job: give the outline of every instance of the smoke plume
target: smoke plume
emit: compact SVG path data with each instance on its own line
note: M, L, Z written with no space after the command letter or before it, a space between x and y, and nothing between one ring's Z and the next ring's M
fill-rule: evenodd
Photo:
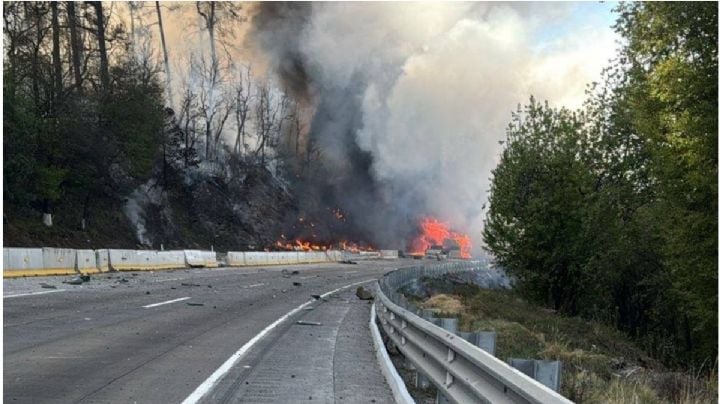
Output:
M539 29L568 16L570 6L511 3L262 3L255 8L249 37L283 85L313 113L307 135L322 150L323 168L313 179L299 183L303 211L340 207L351 219L345 230L385 248L403 248L421 216L432 215L471 235L476 246L481 244L481 234L491 169L496 165L509 114L532 95L576 108L580 104L586 84L599 76L600 69L611 55L613 38L610 31L587 32L584 41L596 41L594 50L566 37L538 45L534 39Z

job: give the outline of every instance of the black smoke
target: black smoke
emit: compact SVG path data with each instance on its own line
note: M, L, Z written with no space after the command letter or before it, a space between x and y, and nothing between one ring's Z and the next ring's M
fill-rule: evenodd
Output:
M259 44L284 89L290 92L294 99L304 103L314 110L306 140L306 146L317 148L319 160L308 172L296 173L292 184L293 192L298 198L298 212L289 212L284 235L289 239L300 238L329 244L340 240L361 241L381 248L403 248L405 242L416 230L416 215L407 211L399 211L398 204L388 200L391 194L383 184L379 184L372 175L373 158L371 154L361 149L356 140L357 131L362 128L362 100L369 81L362 69L355 70L348 84L340 86L323 78L322 66L317 66L307 59L301 48L304 30L311 20L313 5L309 3L261 2L251 20L252 28L250 38ZM422 203L418 200L409 205L421 211ZM343 218L338 218L338 208Z

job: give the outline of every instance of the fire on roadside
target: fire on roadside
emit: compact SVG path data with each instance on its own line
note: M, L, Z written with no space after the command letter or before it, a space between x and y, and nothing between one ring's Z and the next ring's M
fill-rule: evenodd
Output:
M375 251L374 247L360 243L343 240L335 243L329 243L325 244L321 243L315 243L308 241L298 239L292 240L287 240L284 235L281 235L281 240L276 241L274 247L279 250L294 251L316 251L339 250L357 253L364 251Z
M470 237L466 234L456 232L451 230L448 223L442 222L435 218L431 217L424 217L419 224L420 233L410 242L409 249L409 254L414 255L424 255L429 248L436 245L445 246L452 244L459 249L459 253L461 258L467 259L471 258L471 253L472 245Z

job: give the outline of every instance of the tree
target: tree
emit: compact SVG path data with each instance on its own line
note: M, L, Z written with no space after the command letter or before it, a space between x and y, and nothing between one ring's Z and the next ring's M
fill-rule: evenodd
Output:
M166 44L161 10L159 1L156 1L155 4L160 35L161 40L161 44L163 55L164 60L165 76L165 82L167 97L167 101L171 108L173 107L174 103L172 88L171 72L170 68L168 52Z
M68 27L70 34L70 43L72 62L72 67L75 83L75 87L78 93L82 93L82 78L80 61L81 57L81 46L79 36L77 30L77 17L75 7L75 2L70 1L66 2L67 6Z
M105 21L102 3L101 1L95 1L91 3L95 10L96 18L96 33L100 63L100 79L102 91L106 93L109 89L109 69L105 33Z
M717 171L718 95L717 78L718 14L717 5L712 3L671 3L629 3L618 6L620 17L615 29L629 41L622 54L626 61L627 85L621 90L633 112L631 119L632 129L639 137L648 140L649 166L657 194L653 206L663 240L662 259L667 269L674 299L686 316L682 321L685 349L693 354L695 362L717 356Z

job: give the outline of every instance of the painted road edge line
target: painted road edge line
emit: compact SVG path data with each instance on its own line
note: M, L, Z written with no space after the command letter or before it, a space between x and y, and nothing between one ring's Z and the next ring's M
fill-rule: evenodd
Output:
M298 306L269 325L245 344L237 351L232 355L188 396L181 404L193 404L197 403L214 388L217 384L248 351L259 341L280 324L312 303L317 300L313 299ZM321 299L341 290L357 285L374 281L374 278L369 280L361 281L346 285L321 295Z
M44 291L25 293L14 294L8 295L4 295L3 298L7 298L20 297L26 296L37 295L46 294L59 292L66 291L66 289L57 289L55 290Z
M142 308L151 308L168 304L190 299L192 297L183 297L181 298L175 299L161 302L142 306Z
M370 327L377 360L380 366L382 372L392 392L396 403L403 404L415 404L414 400L408 391L406 385L390 359L380 334L376 321L376 307L374 302L371 307Z

